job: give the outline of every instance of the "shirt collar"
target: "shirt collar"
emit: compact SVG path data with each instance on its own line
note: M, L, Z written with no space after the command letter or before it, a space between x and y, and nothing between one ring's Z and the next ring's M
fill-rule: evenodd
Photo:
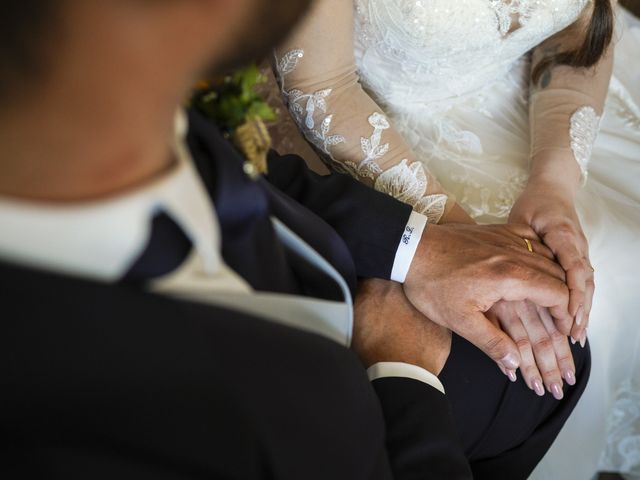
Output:
M110 199L66 205L38 202L21 201L0 197L0 257L8 261L113 283L122 278L143 251L149 240L152 217L161 210L173 219L190 239L201 258L206 272L212 274L220 268L220 231L213 205L197 172L186 144L187 118L183 111L176 115L173 149L178 163L170 172L140 188Z

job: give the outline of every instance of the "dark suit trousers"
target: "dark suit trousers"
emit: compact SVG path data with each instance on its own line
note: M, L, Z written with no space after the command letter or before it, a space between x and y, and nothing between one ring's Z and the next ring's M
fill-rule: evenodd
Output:
M494 362L466 340L454 335L450 357L440 376L452 408L454 421L473 471L474 479L509 480L526 479L551 445L577 403L587 384L590 368L590 357L589 348L582 349L579 345L572 346L576 367L577 384L573 387L565 385L564 390L565 398L559 402L548 393L542 398L529 389L521 377L513 384L501 373Z

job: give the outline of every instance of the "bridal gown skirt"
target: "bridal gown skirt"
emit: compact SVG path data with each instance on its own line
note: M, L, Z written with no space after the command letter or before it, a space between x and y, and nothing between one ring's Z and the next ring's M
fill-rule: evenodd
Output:
M589 328L589 335L593 361L591 379L583 398L554 445L532 477L536 479L589 480L597 470L622 472L640 477L640 21L622 10L619 20L620 26L617 37L615 73L611 85L601 129L589 168L589 181L577 196L577 208L590 244L591 259L596 271L596 290ZM418 156L475 219L483 223L504 223L513 204L526 182L528 173L529 127L527 102L530 65L528 58L522 58L506 77L471 95L428 105L406 105L388 108L387 112Z

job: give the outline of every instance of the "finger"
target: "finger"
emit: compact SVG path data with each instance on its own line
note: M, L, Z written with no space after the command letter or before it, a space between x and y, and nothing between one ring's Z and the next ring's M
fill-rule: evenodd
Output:
M534 240L530 240L534 253L543 256L548 259L554 261L554 264L556 258L552 250L542 243Z
M506 370L518 370L521 361L518 348L511 338L490 321L484 314L476 311L472 311L461 321L456 323L454 331L459 335L466 339L477 347L493 360Z
M539 316L547 332L550 336L552 340L557 362L562 376L567 383L572 386L576 384L576 377L575 375L576 369L572 353L569 344L568 338L557 330L555 323L548 310L540 307L536 307Z
M556 264L555 255L551 249L541 242L536 240L532 240L525 237L514 237L509 245L513 249L521 253L534 254L542 256ZM530 246L532 250L528 250Z
M531 226L524 224L508 224L504 227L514 236L521 239L526 238L540 242L542 240L537 233Z
M545 242L555 254L560 264L566 272L567 276L567 284L570 290L569 312L575 317L580 306L585 304L586 296L586 281L592 274L590 266L587 260L587 253L580 248L578 240L573 236L559 232L553 232L545 236Z
M511 381L515 383L517 381L517 377L516 370L512 369L507 370L501 363L495 362L503 374L508 377ZM502 328L500 325L500 321L495 313L495 309L492 309L485 313L486 318L494 325L498 328ZM507 302L503 302L501 303L507 304Z
M502 300L515 301L529 300L533 303L550 309L553 315L557 320L559 329L563 334L569 335L573 322L573 318L568 311L569 292L565 283L558 279L534 270L525 269L520 271L512 271L495 280L494 287Z
M516 310L531 342L537 365L547 389L557 400L561 400L564 396L562 388L562 375L557 360L553 342L538 314L536 307L529 302L521 302L516 305Z
M585 305L585 312L588 318L591 312L596 285L595 284L595 274L592 270L591 276L587 279L586 283L585 302L584 307Z
M595 292L595 284L593 277L587 281L587 286L585 308L584 330L579 334L580 336L576 338L576 341L579 341L583 349L586 346L587 336L587 331L589 327L590 321L591 308L593 300L593 296Z
M556 278L566 283L566 274L564 268L553 259L546 258L542 255L532 254L525 249L516 248L512 248L510 253L513 255L513 259L522 265L543 272Z
M531 343L528 335L520 319L513 309L509 308L502 311L500 317L500 321L503 329L514 341L518 347L521 357L520 370L525 381L531 390L532 390L539 396L544 396L545 391L541 374L537 367ZM515 305L511 303L507 305Z

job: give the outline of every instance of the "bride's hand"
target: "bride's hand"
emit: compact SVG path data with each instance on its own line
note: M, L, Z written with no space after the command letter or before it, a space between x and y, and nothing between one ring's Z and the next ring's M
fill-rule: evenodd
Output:
M542 397L545 393L545 388L558 400L563 399L563 379L570 385L575 385L576 381L574 360L567 337L558 331L554 321L547 309L539 307L528 301L516 302L507 302L503 301L498 303L487 312L487 317L506 332L516 343L520 351L521 359L520 370L526 384L538 395ZM501 369L513 382L517 379L514 371L506 371L499 365Z
M555 398L560 399L563 395L563 377L570 386L576 384L574 360L566 336L559 332L552 317L547 309L538 307L530 302L511 302L501 301L492 307L486 314L487 318L511 337L519 349L521 360L519 368L524 380L531 390L540 396L545 395L545 387ZM476 223L457 205L443 218L442 223L451 223L472 224ZM516 378L516 372L512 370L508 371L498 363L500 370L514 382Z
M561 181L531 179L525 190L513 207L509 222L530 225L543 241L551 250L565 271L570 292L569 312L575 318L572 326L562 325L561 331L570 331L573 342L579 341L584 348L586 342L589 319L595 286L594 281L594 272L589 259L589 248L574 206L573 193L570 189L564 188Z

